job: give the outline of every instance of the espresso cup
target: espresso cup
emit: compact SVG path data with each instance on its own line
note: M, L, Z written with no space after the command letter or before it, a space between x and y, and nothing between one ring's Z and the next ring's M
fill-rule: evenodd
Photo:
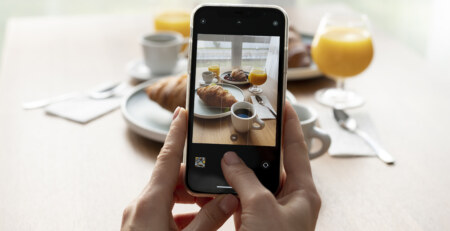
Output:
M213 79L215 76L216 75L212 72L210 71L206 71L202 73L202 77L205 83L207 84L211 83Z
M149 34L142 37L141 41L141 45L142 45L145 64L150 70L152 74L160 75L172 73L176 66L179 59L181 55L180 52L183 46L187 41L180 33L174 32L157 32L155 33Z
M331 139L329 135L323 130L315 126L317 119L317 114L315 110L310 107L304 105L298 104L292 104L292 105L296 112L300 121L304 136L306 142L308 147L309 158L312 159L317 157L325 153L328 149L331 143ZM321 140L321 148L317 151L311 153L311 145L314 138Z
M260 130L264 128L265 124L257 115L253 106L253 105L247 102L237 102L232 105L231 110L231 118L233 126L237 132L242 133L248 132L248 131L252 129L256 130Z

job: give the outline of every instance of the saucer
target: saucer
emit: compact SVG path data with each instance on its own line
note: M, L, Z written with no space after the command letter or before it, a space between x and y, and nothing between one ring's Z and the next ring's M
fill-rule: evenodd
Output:
M143 59L136 59L131 61L127 63L126 67L126 71L128 75L135 79L143 81L145 81L155 77L160 77L174 75L182 73L187 71L187 64L188 62L186 58L184 58L179 60L175 68L172 73L162 75L158 75L152 74L150 68L147 67Z
M211 84L212 83L216 83L219 81L215 78L214 77L211 83L205 83L205 81L204 80L200 80L199 83L201 86L205 86Z

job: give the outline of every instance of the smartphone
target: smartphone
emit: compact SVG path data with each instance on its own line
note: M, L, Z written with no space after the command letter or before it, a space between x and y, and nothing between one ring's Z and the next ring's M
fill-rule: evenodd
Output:
M221 5L208 4L197 7L191 17L191 35L189 49L190 55L188 73L189 77L187 94L188 128L184 160L186 165L185 180L186 188L195 196L235 193L232 187L227 184L221 169L221 159L227 151L235 151L255 173L262 184L273 193L277 192L280 186L282 122L286 84L287 58L287 41L288 21L286 13L278 6L254 5Z

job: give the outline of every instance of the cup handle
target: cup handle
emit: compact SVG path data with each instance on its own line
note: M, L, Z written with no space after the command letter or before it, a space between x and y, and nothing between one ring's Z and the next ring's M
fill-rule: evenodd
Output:
M181 58L187 57L189 54L188 55L189 49L187 46L184 50L182 48L180 51L178 57ZM185 47L184 46L184 45L189 44L189 38L184 38L182 42L181 43L181 48Z
M265 126L264 120L263 122L256 114L255 118L252 123L252 129L257 130L262 130ZM260 126L255 126L254 123L260 124L258 125Z
M331 143L331 139L329 135L324 131L321 129L317 127L313 127L311 137L314 138L321 140L321 149L313 153L309 153L309 158L312 159L317 157L325 153L329 148ZM311 148L310 146L309 149Z

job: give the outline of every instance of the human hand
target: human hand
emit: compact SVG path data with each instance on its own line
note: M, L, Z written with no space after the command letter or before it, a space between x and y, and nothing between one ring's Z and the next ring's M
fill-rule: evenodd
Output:
M157 159L150 181L143 191L125 210L123 214L121 230L176 230L180 229L191 230L217 230L231 216L238 206L238 199L232 195L223 195L214 199L210 198L200 198L194 197L187 193L183 181L184 166L180 165L185 141L187 126L187 112L182 108L177 108L174 113L173 120L168 135ZM173 216L172 211L174 203L196 203L202 207L198 213L181 214Z
M227 181L239 195L241 208L234 214L236 230L314 230L321 204L320 198L316 190L312 177L307 148L303 136L300 123L295 111L289 103L286 103L284 123L283 146L284 155L283 159L285 174L283 172L281 190L276 197L260 183L253 171L233 152L227 152L224 156L221 162L222 170Z

